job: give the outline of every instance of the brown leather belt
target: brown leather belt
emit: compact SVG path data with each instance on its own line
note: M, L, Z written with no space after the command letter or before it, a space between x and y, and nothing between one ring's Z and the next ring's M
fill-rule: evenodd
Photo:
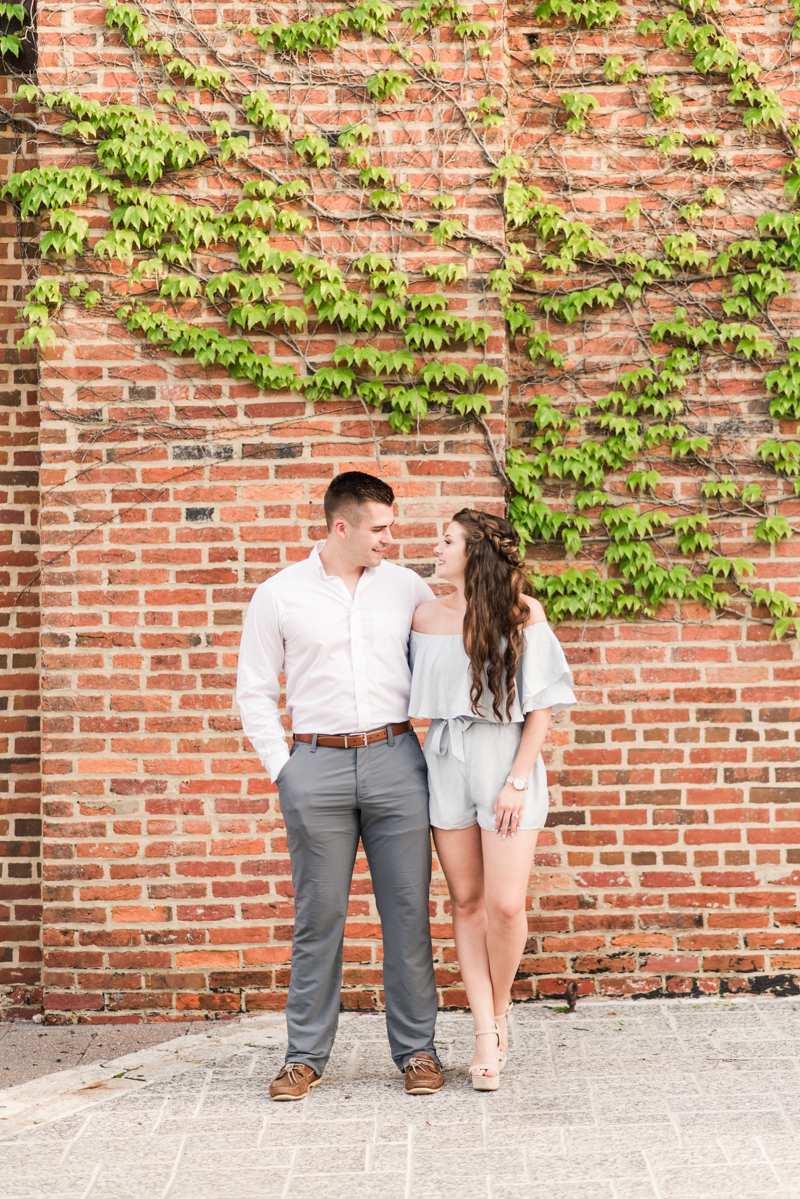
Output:
M371 744L387 740L388 736L387 725L370 732L341 735L316 735L316 744L323 747L354 749L364 747ZM398 736L411 730L411 721L405 722L389 726L393 736ZM293 739L300 742L313 743L315 735L309 734L294 734Z

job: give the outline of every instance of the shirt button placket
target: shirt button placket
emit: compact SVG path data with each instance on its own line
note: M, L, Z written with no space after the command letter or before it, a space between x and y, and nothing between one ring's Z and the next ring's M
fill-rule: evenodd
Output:
M361 607L356 596L354 600L351 615L351 646L356 702L359 725L361 729L368 727L369 721L369 696L365 657L364 633Z

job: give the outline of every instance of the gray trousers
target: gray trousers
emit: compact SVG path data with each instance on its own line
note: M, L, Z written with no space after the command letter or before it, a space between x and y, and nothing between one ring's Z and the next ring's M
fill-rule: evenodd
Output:
M297 741L277 780L281 809L286 827L295 895L295 917L289 994L286 1011L289 1037L286 1060L306 1063L321 1075L329 1058L338 1024L344 932L352 874L360 837L364 844L381 922L384 952L383 967L387 1028L392 1058L401 1070L414 1052L426 1052L436 1059L433 1043L437 1004L433 969L429 909L431 858L425 762L415 733L409 732L360 749L325 748Z

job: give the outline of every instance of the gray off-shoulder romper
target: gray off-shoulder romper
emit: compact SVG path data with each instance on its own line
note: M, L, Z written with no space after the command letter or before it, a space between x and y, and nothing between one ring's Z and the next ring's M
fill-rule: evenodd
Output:
M463 829L476 824L490 832L494 829L494 804L515 760L526 714L533 711L552 707L554 714L574 704L573 679L561 645L545 621L528 626L524 631L525 644L517 672L516 691L509 722L497 723L492 711L491 693L485 690L476 715L470 705L470 665L461 634L433 635L412 631L410 641L412 679L409 715L432 720L423 750L428 769L431 825L441 829ZM529 776L520 830L543 829L549 809L546 770L540 753Z

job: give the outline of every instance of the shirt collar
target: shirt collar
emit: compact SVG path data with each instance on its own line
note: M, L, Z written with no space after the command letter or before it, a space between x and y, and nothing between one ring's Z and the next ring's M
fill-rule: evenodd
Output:
M325 539L315 544L307 561L311 569L322 579L326 579L329 577L326 573L320 557L320 552L325 544Z
M325 580L338 578L338 576L329 576L326 572L321 559L321 553L327 541L323 540L315 544L307 561L309 566L317 575L320 579ZM378 567L369 568L365 568L359 582L359 588L362 588L373 580L377 572L385 563L381 562Z

